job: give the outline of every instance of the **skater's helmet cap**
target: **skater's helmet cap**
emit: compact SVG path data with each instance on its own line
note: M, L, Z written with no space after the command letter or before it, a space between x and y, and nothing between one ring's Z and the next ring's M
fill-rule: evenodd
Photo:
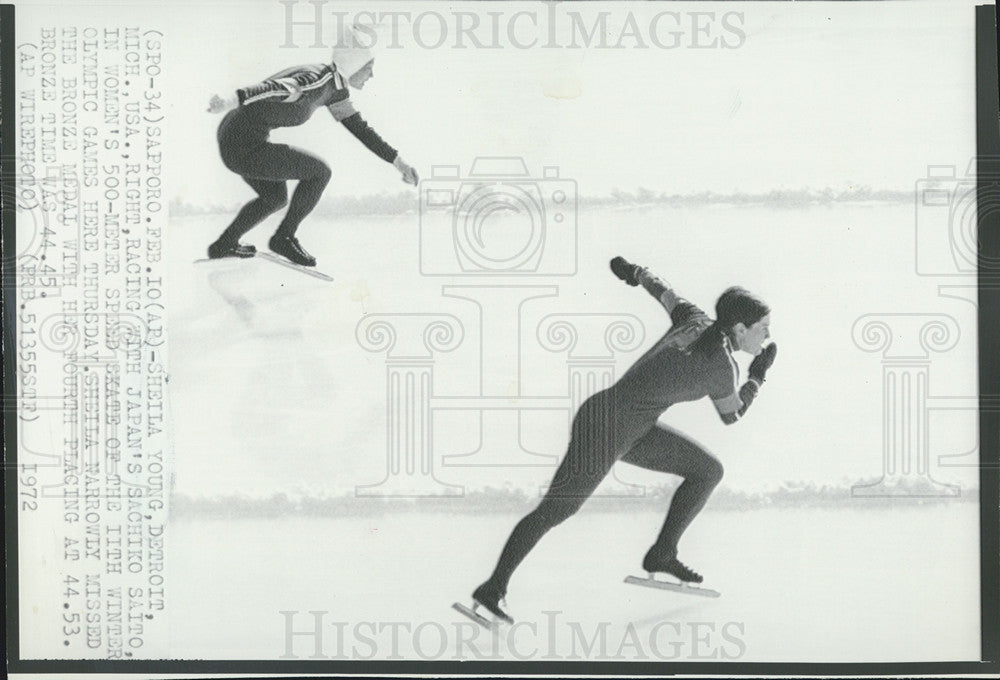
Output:
M367 64L374 60L374 56L368 46L371 42L370 37L362 34L355 27L345 26L338 37L332 53L332 61L338 72L345 78L349 78L359 71Z
M716 318L722 326L728 328L740 322L747 326L752 325L770 313L770 309L764 301L746 289L738 286L733 286L724 291L716 303Z

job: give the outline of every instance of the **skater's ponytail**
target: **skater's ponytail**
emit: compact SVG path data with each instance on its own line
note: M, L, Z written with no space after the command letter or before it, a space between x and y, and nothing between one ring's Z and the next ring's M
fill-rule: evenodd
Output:
M733 336L732 331L733 327L740 322L749 327L771 312L769 307L760 299L742 287L734 286L724 291L716 303L716 320L690 345L689 352L706 355L723 346L724 338Z

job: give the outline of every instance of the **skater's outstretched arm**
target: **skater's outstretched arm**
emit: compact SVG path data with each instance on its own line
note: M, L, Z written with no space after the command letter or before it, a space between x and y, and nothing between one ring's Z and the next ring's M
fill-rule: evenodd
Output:
M398 151L382 139L380 135L373 129L369 125L355 108L349 97L330 104L328 108L336 121L340 122L347 130L377 156L390 163L394 162L398 155Z
M354 107L349 98L329 104L328 107L335 120L343 124L353 136L363 143L373 153L384 160L393 164L401 174L404 181L411 184L416 185L419 180L416 170L403 161L396 149L383 140L379 134L374 130Z
M668 283L659 278L656 274L644 267L629 262L622 257L618 256L611 260L610 266L614 274L631 286L641 286L662 305L671 316L673 323L678 323L678 318L675 318L675 311L680 311L681 303L691 305L675 294Z
M644 267L638 267L636 274L639 284L664 307L675 323L678 321L672 317L682 301L684 302L673 290L668 283L664 281L651 271Z
M764 381L766 373L775 360L777 348L775 343L770 343L753 361L749 369L749 378L738 390L732 389L722 396L711 396L722 421L727 425L731 425L741 419L757 396ZM736 374L735 362L731 364L731 385L735 386Z
M237 89L232 96L224 98L214 94L209 103L209 112L218 113L231 109L263 101L282 103L294 103L308 92L318 90L332 80L340 77L325 65L307 65L288 68L256 84Z

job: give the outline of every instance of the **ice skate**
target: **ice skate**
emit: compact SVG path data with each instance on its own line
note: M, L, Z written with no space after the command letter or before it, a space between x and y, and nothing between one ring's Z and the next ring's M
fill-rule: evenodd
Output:
M702 576L679 561L675 555L658 553L651 549L643 559L643 569L649 574L664 573L672 576L685 583L700 583L704 580Z
M700 584L703 580L702 576L679 561L676 557L658 556L651 550L644 559L643 568L647 573L647 577L626 576L625 583L689 594L715 598L720 597L721 593L711 589L699 587L691 584ZM666 578L658 579L656 574L664 574Z
M283 257L270 252L258 252L255 258L270 262L294 270L311 277L330 282L334 281L333 277L316 269L296 264Z
M325 281L334 281L333 277L314 269L317 260L307 253L295 237L286 237L275 234L269 241L269 247L274 252L263 252L257 253L257 257Z
M218 259L226 257L249 258L253 257L256 253L256 248L252 245L246 245L238 243L232 243L217 241L209 245L207 253L209 259Z
M286 258L291 262L298 265L306 267L314 267L316 264L316 259L304 250L298 240L293 236L284 236L276 234L270 240L268 245L273 252Z
M502 609L500 604L503 599L504 595L488 584L483 583L473 593L473 603L471 608L459 603L453 603L452 607L464 615L488 629L495 631L501 622L511 624L514 620ZM490 619L477 611L481 605L496 618Z

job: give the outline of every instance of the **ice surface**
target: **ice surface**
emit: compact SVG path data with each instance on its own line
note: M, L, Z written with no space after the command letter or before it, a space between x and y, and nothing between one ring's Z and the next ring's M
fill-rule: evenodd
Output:
M531 653L539 660L552 649L563 658L657 660L657 653L687 662L715 654L715 660L844 662L941 661L977 658L979 648L977 527L975 504L955 503L940 506L891 509L802 509L702 513L682 542L682 558L706 576L705 584L724 593L717 601L622 584L623 576L636 572L662 518L654 513L627 514L585 510L548 534L515 574L508 597L510 611L521 626L503 631L497 652L485 630L470 643L480 654L507 659ZM489 574L516 515L414 514L337 519L311 518L224 520L185 517L170 526L171 648L178 658L278 658L287 652L283 611L292 611L295 631L312 630L312 611L323 611L325 656L389 658L395 652L407 658L477 658L469 644L458 645L458 627L466 620L449 607L453 601L467 602L472 589ZM590 639L605 625L606 645L586 653L574 635L574 625ZM297 637L291 651L301 659L314 654L314 639ZM619 652L630 623L638 635L639 645ZM400 625L395 649L390 634L393 621ZM693 643L692 631L707 642Z
M763 296L772 305L772 333L781 353L749 415L735 427L722 427L708 401L674 406L663 419L707 446L726 465L726 487L758 490L791 481L841 485L881 475L883 464L882 356L860 350L852 340L852 325L863 314L911 312L949 314L963 330L961 341L950 352L931 355L930 395L976 395L975 307L969 303L938 295L938 279L914 277L913 206L871 203L779 208L759 206L664 207L583 210L578 217L578 274L572 277L478 278L420 276L418 264L420 233L418 215L307 220L298 235L335 281L327 284L258 260L191 264L231 218L224 214L173 219L170 234L170 382L178 491L193 495L293 491L304 494L341 493L382 480L386 471L386 354L364 351L356 337L356 326L370 314L450 314L460 321L465 337L455 350L434 356L434 395L476 395L479 384L504 386L504 395L566 395L567 356L542 350L536 337L536 324L548 313L629 313L640 321L645 340L633 351L616 355L619 375L668 327L665 314L644 291L622 285L607 271L609 257L619 253L655 269L683 295L710 311L721 289L738 282ZM442 411L435 414L433 442L437 475L445 482L471 488L511 485L533 492L547 481L567 442L568 412L492 413L481 428L476 413ZM557 295L526 302L519 334L511 318L510 357L520 339L520 375L497 375L499 361L480 363L479 310L472 302L443 295L443 285L556 285ZM976 420L974 411L939 411L930 413L931 472L936 478L966 486L975 483ZM542 468L481 469L443 466L445 456L466 453L503 459L514 454L514 446L551 457ZM661 483L663 477L622 466L615 473L632 484ZM248 240L265 249L274 219L252 231ZM956 453L959 467L938 467L937 456ZM744 374L749 357L738 353Z
M522 624L493 651L487 636L460 643L474 633L450 607L486 577L518 516L465 509L457 497L454 512L378 512L357 498L358 517L211 518L198 512L175 515L169 529L171 648L177 658L277 658L286 653L283 611L292 611L295 631L311 627L310 611L326 611L324 653L330 657L476 658L471 646L498 658L657 658L759 661L945 661L978 656L978 522L975 502L872 503L845 495L840 505L702 513L682 543L682 558L724 595L716 602L625 585L662 522L662 511L610 512L595 503L549 535L515 575L509 596L511 612ZM537 320L550 313L625 313L640 318L645 340L637 350L618 354L621 372L668 327L662 311L644 292L620 285L606 268L617 253L654 268L686 297L710 310L720 290L737 282L761 294L772 306L772 333L782 351L747 419L724 428L708 403L679 405L664 420L696 438L724 462L728 489L751 492L793 481L823 486L879 477L883 466L882 359L853 345L851 327L861 314L908 311L950 314L962 328L974 328L975 307L938 294L937 281L913 276L913 206L871 203L800 207L610 208L580 212L578 274L574 277L517 279L514 284L558 286L558 294L523 306L521 374L506 376L515 395L565 394L567 357L538 349L535 336ZM327 284L261 261L194 262L229 219L221 215L176 219L171 222L170 370L176 492L187 498L349 498L357 486L376 483L386 475L386 356L363 350L355 336L357 324L371 314L448 313L461 321L465 337L453 352L434 357L434 395L468 395L505 377L479 362L479 312L473 304L443 294L442 285L483 284L483 279L422 277L418 270L419 228L417 215L308 220L298 235L335 281ZM509 414L486 420L444 411L435 418L433 462L439 479L469 491L493 487L523 492L533 499L552 474L551 464L528 468L445 466L447 454L508 456L518 448L559 458L566 444L568 413ZM950 412L947 429L931 414L931 473L968 493L975 480L975 413ZM931 357L931 395L975 395L975 334L967 333L953 351ZM665 477L621 466L614 473L632 485L663 484ZM592 640L605 626L606 642L586 652L575 631ZM291 650L302 659L312 654L311 639L297 637ZM265 247L271 223L250 234L257 247ZM937 465L941 454L958 454L959 468Z

